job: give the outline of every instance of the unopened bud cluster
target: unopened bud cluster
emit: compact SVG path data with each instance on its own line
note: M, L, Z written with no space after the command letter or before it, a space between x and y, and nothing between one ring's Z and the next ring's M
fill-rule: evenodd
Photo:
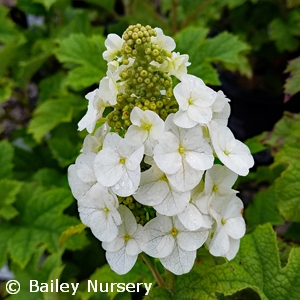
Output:
M108 35L105 45L107 49L102 56L107 62L107 76L102 78L97 89L86 95L88 102L88 111L78 124L79 130L86 129L89 133L84 140L82 150L75 163L69 167L68 176L73 195L77 199L79 214L82 221L102 243L108 262L113 270L119 274L127 273L135 264L138 254L142 252L159 259L164 267L177 275L189 272L195 261L197 249L204 244L213 256L223 256L231 260L238 251L241 237L245 234L245 223L242 215L243 204L232 187L239 175L246 176L253 164L253 159L248 148L234 137L227 125L230 110L229 101L221 91L217 92L206 86L201 79L187 73L188 55L174 52L175 44L173 39L164 35L161 29L139 24L129 26L121 38L115 34ZM174 86L173 81L176 76L178 84ZM215 157L223 164L215 164Z

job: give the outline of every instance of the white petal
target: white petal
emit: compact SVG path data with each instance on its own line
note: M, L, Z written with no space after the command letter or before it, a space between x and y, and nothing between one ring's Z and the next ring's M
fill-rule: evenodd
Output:
M138 189L134 197L137 201L145 205L152 206L157 205L163 201L169 192L169 187L166 181L162 179L164 173L158 169L155 163L151 168L146 171L141 173L141 181Z
M139 244L135 239L129 239L126 245L126 253L129 255L138 255L141 251Z
M182 212L188 204L190 199L190 193L189 191L185 192L181 192L177 191L169 184L168 185L169 191L165 198L162 200L160 204L153 206L157 212L158 212L163 215L169 216L173 216L178 214Z
M159 144L155 146L154 153L154 160L159 168L165 173L168 174L172 174L174 173L180 168L181 164L181 156L178 151L179 146L179 142L177 137L172 133L171 132L168 132L164 133L163 139L159 140Z
M239 239L244 236L246 229L245 222L243 218L244 217L235 217L237 218L232 218L228 219L224 225L226 232L231 238L235 239Z
M230 247L228 251L225 255L225 256L228 260L232 260L236 255L239 249L240 243L240 239L233 239L229 237L230 245Z
M177 240L178 245L184 250L188 251L192 251L196 250L202 246L206 240L208 236L209 231L206 229L199 229L201 230L189 231L188 230L179 232L176 238Z
M132 171L125 169L124 170L123 174L117 183L111 187L114 193L116 193L118 196L125 197L129 196L135 193L138 187L140 180L140 166L137 166L139 167Z
M98 181L105 186L109 187L114 185L120 180L124 173L124 168L125 170L124 164L120 164L120 158L119 154L115 151L109 148L105 148L107 149L102 149L96 156L94 163L94 170Z
M189 191L199 184L200 181L204 172L204 171L197 170L192 168L184 159L183 162L179 169L176 173L172 174L167 174L167 177L170 183L178 190L182 192Z
M144 227L144 232L142 237L143 241L141 245L142 250L147 254L154 257L158 258L165 257L171 253L174 247L175 243L174 237L170 233L172 229L172 220L168 217L158 215L158 216L147 223Z
M229 242L229 238L225 231L225 230L222 226L221 229L215 232L215 233L210 243L209 247L209 251L212 255L217 256L224 256L229 250L230 245Z
M124 227L124 232L130 235L130 236L134 235L138 228L136 220L133 214L130 209L123 205L120 205L118 209L119 212L123 221L122 225L120 226Z
M125 274L131 270L135 263L137 259L137 255L132 256L127 254L126 251L125 246L118 251L112 252L106 252L106 258L112 270L118 274L121 275Z
M104 250L106 250L110 252L114 252L119 250L123 247L125 247L125 241L123 237L118 237L113 240L114 241L108 242L102 242L102 246Z
M179 111L175 113L174 118L174 123L178 126L184 128L191 128L197 125L198 123L190 118L187 111L179 110Z
M80 179L85 182L94 182L96 181L96 177L93 168L93 163L95 159L96 155L97 154L91 153L87 154L82 154L78 156L75 162L75 164L77 168L77 174Z
M203 221L203 218L201 213L197 207L194 204L190 203L188 205L182 213L178 214L178 217L181 222L187 229L191 230L195 230L199 229L202 225Z
M171 254L164 258L160 258L160 260L164 267L173 273L177 275L181 275L189 272L192 268L193 267L196 256L196 251L185 251L181 249L178 245L175 245L174 249Z
M190 105L187 111L188 116L194 121L198 123L206 124L210 122L212 118L212 111L210 107L198 107L195 105Z
M86 193L96 182L87 182L89 183L84 182L78 177L77 172L77 167L73 164L74 165L70 165L68 169L68 179L69 185L71 189L73 195L76 200L82 199L82 198Z
M146 140L148 136L148 132L135 125L131 125L126 132L125 139L129 141L127 142L133 145L137 145L141 144Z

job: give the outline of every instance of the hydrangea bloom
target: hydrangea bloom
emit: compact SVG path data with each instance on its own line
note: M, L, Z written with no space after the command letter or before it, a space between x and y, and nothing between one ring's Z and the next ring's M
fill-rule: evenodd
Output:
M188 55L174 52L175 44L173 39L165 35L161 29L137 24L128 27L122 37L112 34L108 35L105 45L107 49L102 56L107 62L107 75L100 80L99 88L86 95L89 102L87 112L78 125L79 130L87 129L88 133L83 143L82 152L68 170L68 179L73 195L77 199L79 214L82 221L102 243L108 262L113 270L119 274L126 274L134 265L141 252L159 259L165 268L178 275L189 272L194 264L197 249L205 243L212 255L233 259L239 248L240 240L245 233L245 223L242 216L243 204L236 195L238 191L231 189L238 175L247 175L254 162L247 146L235 139L227 125L230 112L229 99L220 91L216 92L210 88L199 78L193 75L187 74ZM174 88L173 84L174 75L180 81ZM214 164L217 158L222 165Z

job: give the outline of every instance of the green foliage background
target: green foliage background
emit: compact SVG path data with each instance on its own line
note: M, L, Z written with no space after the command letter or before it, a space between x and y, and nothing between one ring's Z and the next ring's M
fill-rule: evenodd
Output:
M67 183L67 167L74 162L79 153L85 132L77 132L77 124L86 111L87 105L84 95L93 89L105 75L106 62L101 58L107 33L121 34L131 24L140 23L162 28L165 33L174 37L177 44L176 51L189 54L191 65L188 71L214 86L221 85L220 72L235 72L247 78L255 77L255 63L260 60L268 61L269 67L262 76L267 88L281 91L283 84L286 100L300 91L300 62L294 53L299 53L300 19L300 0L259 1L255 0L174 0L148 1L90 0L82 1L60 0L0 1L0 101L1 105L0 145L0 267L7 263L22 287L19 294L8 296L3 282L0 297L11 299L58 299L113 299L117 300L142 299L144 294L88 293L86 283L89 278L101 282L155 282L151 273L140 260L131 272L123 276L114 274L107 264L100 244L81 223L78 217L76 202L73 198ZM246 177L239 180L236 188L253 187L255 195L245 211L248 232L242 240L239 253L233 261L227 262L223 259L210 257L206 249L200 249L193 271L177 278L173 290L155 286L145 299L266 299L270 300L299 299L300 276L300 115L286 112L271 132L265 132L246 141L253 154L268 149L274 158L273 164L258 167ZM57 278L62 282L81 282L76 296L64 293L29 293L29 279L35 279L45 283ZM273 61L279 57L283 68L279 77L275 74ZM284 224L287 229L282 233L277 229Z

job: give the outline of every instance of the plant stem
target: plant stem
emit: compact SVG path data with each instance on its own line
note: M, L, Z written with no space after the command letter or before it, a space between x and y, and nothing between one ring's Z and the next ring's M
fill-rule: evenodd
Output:
M148 266L156 281L159 286L165 287L165 283L158 271L147 255L143 253L141 253L140 256L141 260L144 261L147 266Z
M177 16L178 4L179 6L178 0L172 0L172 33L175 34L177 33Z
M174 294L174 287L175 279L175 277L176 279L175 274L174 274L168 270L166 268L165 271L165 287L169 290L172 295Z

